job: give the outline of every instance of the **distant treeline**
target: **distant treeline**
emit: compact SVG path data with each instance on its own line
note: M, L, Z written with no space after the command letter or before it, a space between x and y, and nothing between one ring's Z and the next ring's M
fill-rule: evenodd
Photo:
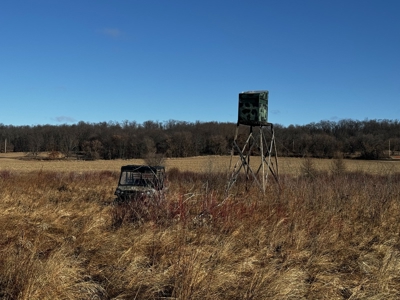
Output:
M67 157L79 157L85 159L117 159L144 158L149 155L158 154L167 157L184 157L206 155L228 155L231 150L236 128L236 123L204 122L188 122L171 120L164 122L147 121L141 124L134 121L91 123L80 122L72 125L46 125L24 126L0 125L0 152L23 152L36 155L40 152L61 153ZM308 156L324 158L329 158L337 156L348 157L357 157L367 159L378 159L386 157L400 154L400 124L398 120L372 120L358 121L347 119L336 122L322 121L305 125L291 125L287 127L280 125L274 125L278 156ZM238 136L239 144L245 142L249 132L249 127L241 125Z

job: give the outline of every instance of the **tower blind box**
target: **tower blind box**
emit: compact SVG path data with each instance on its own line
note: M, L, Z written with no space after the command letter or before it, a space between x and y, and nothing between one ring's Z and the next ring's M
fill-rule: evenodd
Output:
M260 91L250 91L239 93L238 124L253 126L260 126L267 125L268 121L268 90L262 90Z

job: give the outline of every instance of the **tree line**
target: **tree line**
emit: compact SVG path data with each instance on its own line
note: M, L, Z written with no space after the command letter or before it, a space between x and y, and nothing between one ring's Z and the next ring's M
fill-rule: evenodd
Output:
M16 126L0 124L0 152L23 152L35 155L41 152L61 153L66 157L76 157L84 159L119 159L144 158L149 155L156 154L166 157L183 157L207 155L229 155L232 148L236 127L236 123L210 122L190 122L170 120L164 122L146 121L140 124L134 121L89 123L81 122L71 125L50 125ZM277 150L279 156L306 156L324 158L331 158L339 155L343 157L356 157L366 159L377 159L400 154L400 124L398 120L367 120L361 121L346 119L335 122L331 121L322 121L305 125L291 125L286 127L278 124L274 125ZM242 145L248 137L249 127L241 125L239 128L238 141Z

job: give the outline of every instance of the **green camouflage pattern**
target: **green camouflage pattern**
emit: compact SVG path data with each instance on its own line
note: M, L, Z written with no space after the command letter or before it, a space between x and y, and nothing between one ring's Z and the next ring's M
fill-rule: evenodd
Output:
M253 91L243 92L239 94L238 124L254 126L266 125L268 122L268 91L264 90L262 91Z

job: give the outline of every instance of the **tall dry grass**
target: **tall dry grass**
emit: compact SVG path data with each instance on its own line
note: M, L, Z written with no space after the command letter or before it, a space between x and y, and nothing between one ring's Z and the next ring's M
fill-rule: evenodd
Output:
M306 161L307 174L300 165L299 176L281 174L279 186L270 182L264 195L253 185L245 193L245 183L240 181L229 191L229 195L225 195L226 175L216 170L200 173L172 169L168 174L168 188L164 199L155 203L113 203L113 195L118 173L103 171L77 173L42 171L20 173L4 170L0 172L0 281L0 298L5 299L398 299L400 295L400 229L398 222L400 215L400 174L386 171L378 175L360 171L348 171L341 160L328 171L322 171Z

